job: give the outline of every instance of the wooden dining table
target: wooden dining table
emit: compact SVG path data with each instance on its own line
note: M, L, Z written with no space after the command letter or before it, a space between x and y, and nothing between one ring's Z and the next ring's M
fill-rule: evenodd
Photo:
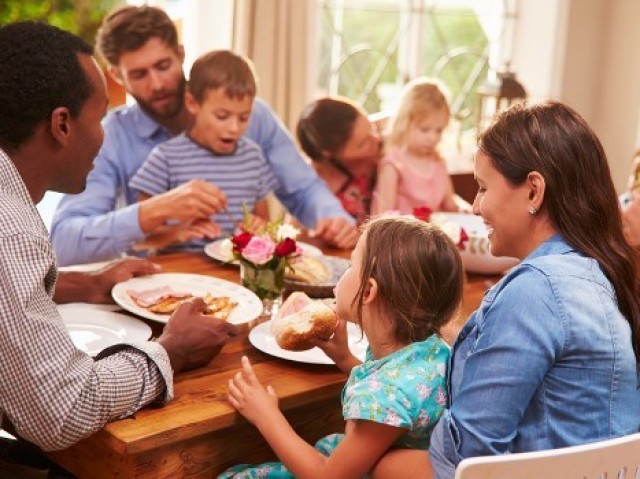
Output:
M134 416L109 423L94 435L65 450L46 453L52 460L80 478L212 478L230 466L241 463L256 463L277 459L270 447L253 426L234 410L227 400L228 381L240 370L240 358L248 355L262 384L271 384L278 394L280 408L300 436L312 443L327 434L344 431L340 402L340 394L347 377L334 366L294 362L265 354L252 346L248 338L249 328L269 318L259 318L248 325L205 367L176 375L174 382L175 399L164 405L151 405L137 412ZM239 283L239 271L236 266L220 263L202 254L179 253L157 256L153 260L163 266L165 272L182 272L213 276ZM465 319L480 303L484 291L497 281L498 277L484 276L467 276L459 322ZM325 249L325 254L348 257L350 252ZM161 332L162 324L149 322L155 336Z

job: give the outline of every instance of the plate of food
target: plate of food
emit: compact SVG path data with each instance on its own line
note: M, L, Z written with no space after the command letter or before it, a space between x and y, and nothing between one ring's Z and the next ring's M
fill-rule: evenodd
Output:
M260 324L253 328L249 334L249 340L252 345L264 353L283 359L310 364L323 364L330 365L334 363L322 350L316 347L308 350L300 351L294 351L286 350L277 345L275 336L271 332L271 326L272 320ZM349 323L347 325L349 347L352 353L363 362L364 360L368 343L366 338L355 324Z
M337 324L337 317L333 308L323 301L310 299L304 292L296 292L291 294L282 305L277 315L271 320L254 327L249 334L249 340L258 349L268 354L293 361L317 364L333 364L332 360L320 349L314 346L311 340L315 338L327 340L332 336ZM368 343L356 325L347 324L349 346L352 353L361 360L364 359Z
M165 323L180 302L193 297L201 297L207 305L207 313L228 321L233 324L240 324L252 321L261 314L263 307L262 302L254 293L239 285L222 279L204 275L177 273L160 273L158 274L132 278L126 281L116 284L112 290L112 296L115 302L127 311L148 319Z
M350 266L350 260L343 258L332 256L324 255L319 257L309 256L304 256L297 258L290 263L292 268L286 270L284 283L285 291L285 295L290 292L297 291L302 291L314 298L328 298L334 296L333 289L340 278Z
M117 344L148 340L152 332L150 327L138 319L112 311L113 307L109 305L99 305L83 303L68 303L58 305L58 311L76 347L89 355L94 356L107 347Z
M234 260L232 252L232 244L230 238L222 238L224 239L219 239L210 243L205 246L204 251L207 256L219 261L232 264L238 264L237 260ZM296 245L302 250L302 255L307 256L322 256L322 251L318 248L310 244L298 241L296 241Z

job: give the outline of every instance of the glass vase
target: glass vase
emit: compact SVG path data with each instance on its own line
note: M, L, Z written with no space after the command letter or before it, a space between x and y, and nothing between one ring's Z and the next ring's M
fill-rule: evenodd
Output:
M240 262L240 273L242 285L256 294L261 300L263 304L262 316L270 316L276 313L278 308L281 303L284 285L284 279L285 267L284 263L279 264L275 267L266 265L258 266L250 264L244 262Z

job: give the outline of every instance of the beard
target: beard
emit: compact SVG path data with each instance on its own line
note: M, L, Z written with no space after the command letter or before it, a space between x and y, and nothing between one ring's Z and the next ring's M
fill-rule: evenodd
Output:
M182 73L176 90L163 93L147 101L139 97L132 95L146 114L157 120L165 120L174 118L180 114L184 106L184 95L186 87L186 79ZM166 105L161 108L156 108L153 103L155 99L170 97L171 99Z

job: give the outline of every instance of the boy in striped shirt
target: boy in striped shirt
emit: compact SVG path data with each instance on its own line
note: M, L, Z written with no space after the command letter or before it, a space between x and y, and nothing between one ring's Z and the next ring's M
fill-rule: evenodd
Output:
M266 197L278 184L259 146L247 138L242 137L248 125L257 90L256 79L250 60L226 50L216 50L203 55L193 64L185 96L185 105L194 118L193 123L185 132L155 147L129 183L130 187L138 191L140 201L167 191L195 179L216 185L226 201L226 209L211 216L194 217L190 225L168 223L164 230L149 237L141 247L158 249L173 245L170 251L201 250L211 239L212 224L217 225L218 236L233 234L237 224L242 221L245 205L252 213L254 222L266 222L268 215Z

